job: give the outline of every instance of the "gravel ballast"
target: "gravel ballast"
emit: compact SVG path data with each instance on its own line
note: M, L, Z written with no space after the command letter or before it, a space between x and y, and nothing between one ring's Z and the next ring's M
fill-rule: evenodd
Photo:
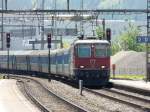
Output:
M71 101L76 103L76 104L80 105L84 108L85 108L90 111L93 112L110 112L108 111L113 112L145 112L142 110L136 109L132 107L128 106L124 104L119 103L105 98L92 94L85 91L83 91L83 96L79 95L79 89L77 89L73 87L57 81L53 80L50 82L47 81L47 79L43 80L44 79L39 79L41 83L45 84L49 89L57 93L57 94L62 96Z
M26 84L26 86L30 92L30 94L31 94L43 105L51 112L78 112L78 110L75 110L75 108L71 106L66 103L65 103L61 100L57 98L53 95L48 92L43 88L42 88L40 84L34 83L36 82L29 80L31 81L27 80L23 80ZM23 86L21 83L19 86Z

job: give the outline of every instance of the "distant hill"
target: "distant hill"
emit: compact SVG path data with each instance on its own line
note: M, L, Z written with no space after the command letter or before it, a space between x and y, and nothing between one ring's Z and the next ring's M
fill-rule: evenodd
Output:
M126 8L133 9L145 9L147 5L146 6L147 0L111 0L111 3L110 0L101 0L99 6L100 6L99 9L100 7L105 8L115 8L118 9L116 8L128 9Z
M84 5L84 9L94 9L111 8L121 8L126 9L128 8L133 9L142 9L146 8L146 6L147 0L83 0ZM41 4L42 0L8 0L8 9L32 9L36 7L37 7L38 10L41 6ZM70 0L70 9L80 9L81 5L80 6L81 0ZM66 9L67 7L67 0L57 0L57 9ZM45 9L50 9L54 8L54 0L45 0ZM1 7L1 2L0 5Z

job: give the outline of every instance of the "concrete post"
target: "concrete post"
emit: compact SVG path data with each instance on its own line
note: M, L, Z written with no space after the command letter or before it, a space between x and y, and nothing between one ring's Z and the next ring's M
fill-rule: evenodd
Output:
M80 95L82 95L83 85L83 80L79 80L79 85Z

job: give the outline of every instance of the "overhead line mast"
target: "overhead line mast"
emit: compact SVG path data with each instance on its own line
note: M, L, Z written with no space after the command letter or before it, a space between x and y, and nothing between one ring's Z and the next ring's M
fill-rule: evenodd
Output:
M42 21L41 34L41 50L45 49L44 48L44 13L42 13ZM44 10L44 8L45 0L42 0L42 10Z
M82 19L80 25L81 23L80 29L81 35L85 35L84 34L83 21L84 17L83 19L83 12L81 12L81 15ZM83 0L81 0L81 7L80 7L82 11L83 9Z
M4 44L3 46L4 43L3 40L4 42L3 33L4 32L3 29L4 31L3 26L3 0L2 1L2 5L1 3L2 7L1 14L2 15L1 28L1 50L5 49L4 48Z
M67 0L67 9L69 12L70 8L70 0Z
M146 80L149 81L150 81L150 43L146 43ZM150 8L150 0L147 0L147 35L149 38L150 34L150 10L149 12Z

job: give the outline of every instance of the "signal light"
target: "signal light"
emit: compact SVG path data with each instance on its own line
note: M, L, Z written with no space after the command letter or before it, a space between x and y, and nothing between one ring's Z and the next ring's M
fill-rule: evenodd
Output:
M48 44L52 43L51 42L51 37L48 37L47 40Z
M6 33L6 39L7 45L6 43L7 48L10 48L10 33Z
M47 36L48 48L51 48L51 34L48 34Z
M10 43L10 33L8 33L6 34L7 42L8 43Z
M108 41L111 41L111 30L112 29L108 28L106 30L106 37Z

